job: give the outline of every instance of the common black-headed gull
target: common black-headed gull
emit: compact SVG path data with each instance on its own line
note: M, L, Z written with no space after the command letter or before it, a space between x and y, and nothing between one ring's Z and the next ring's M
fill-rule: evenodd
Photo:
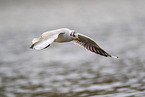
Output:
M71 30L66 28L62 28L60 29L54 30L45 32L38 38L34 38L32 41L33 44L32 45L30 48L32 48L38 50L44 49L48 47L49 47L52 42L59 42L57 43L66 42L72 42L81 46L97 54L99 54L103 56L108 57L119 58L115 56L113 56L111 55L106 52L100 47L96 44L96 42L87 36L83 35L79 33L77 33L73 30Z

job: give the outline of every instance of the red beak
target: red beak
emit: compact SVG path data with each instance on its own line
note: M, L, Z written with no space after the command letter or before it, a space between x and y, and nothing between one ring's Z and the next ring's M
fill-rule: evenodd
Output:
M78 41L81 39L77 38Z

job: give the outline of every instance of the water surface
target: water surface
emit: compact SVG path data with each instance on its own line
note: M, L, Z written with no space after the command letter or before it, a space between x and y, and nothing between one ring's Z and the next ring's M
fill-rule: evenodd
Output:
M95 0L90 1L84 0L74 1L76 0L41 0L43 1L35 0L27 1L18 0L4 1L0 0L0 5L0 45L1 43L0 52L0 97L145 97L145 56L144 58L145 51L145 10L144 12L145 6L144 0L122 0L118 1L114 0L107 1ZM107 58L97 55L71 43L61 43L63 44L54 43L47 49L39 51L29 49L32 38L37 37L43 32L55 29L65 27L76 30L76 31L89 36L96 40L101 47L108 52L113 55L119 56L119 59Z

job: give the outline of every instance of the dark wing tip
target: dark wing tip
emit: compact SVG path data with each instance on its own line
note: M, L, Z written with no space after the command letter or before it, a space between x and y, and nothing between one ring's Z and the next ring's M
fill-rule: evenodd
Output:
M79 40L75 40L74 42L84 47L92 52L93 52L100 55L107 57L110 57L117 58L119 57L112 56L105 51L98 45L97 45L95 41L88 37L80 34L78 36Z
M35 44L33 44L30 46L30 47L32 50ZM45 49L49 47L50 45L50 44L44 48L42 49Z
M93 46L89 46L89 50L95 53L106 57L119 58L118 56L113 56L109 54L101 48L99 47L100 48Z
M45 49L49 47L50 45L50 44L44 48L42 49Z
M89 45L89 47L87 49L97 54L107 57L112 57L112 56L99 47L97 46L98 47Z
M33 44L30 46L30 47L32 50L35 44Z

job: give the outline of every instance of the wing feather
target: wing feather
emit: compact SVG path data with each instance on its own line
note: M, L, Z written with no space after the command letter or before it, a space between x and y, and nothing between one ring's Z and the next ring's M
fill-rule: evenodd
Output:
M74 43L84 47L85 48L89 50L90 50L90 51L103 56L108 57L113 57L109 54L96 44L97 43L88 37L81 34L78 34L78 36L79 40L73 40Z
M36 49L36 50L41 50L41 49L44 49L50 46L50 45L54 40L57 39L59 34L62 33L61 31L60 33L57 32L57 33L52 33L52 32L45 32L40 36L40 38L37 39L37 41L34 41L34 40L36 40L36 38L33 39L33 41L32 40L33 43L32 46L30 48ZM64 32L63 32L64 33Z

